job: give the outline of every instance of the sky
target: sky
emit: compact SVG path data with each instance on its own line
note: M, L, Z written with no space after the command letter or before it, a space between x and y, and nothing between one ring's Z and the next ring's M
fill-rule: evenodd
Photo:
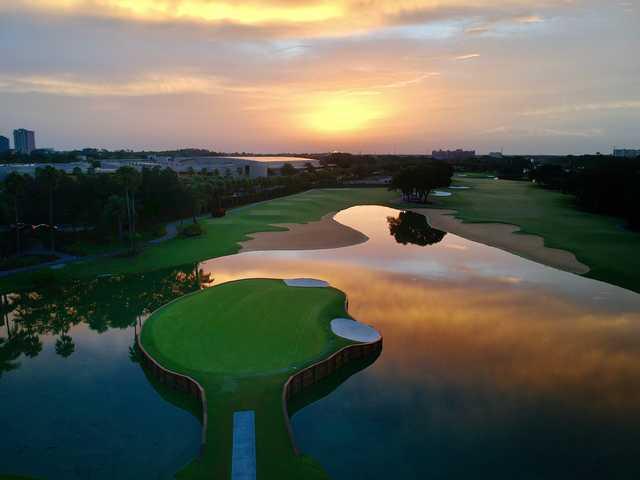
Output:
M207 148L220 151L279 152L429 153L438 148L474 148L481 153L504 150L507 154L553 154L609 152L614 146L640 148L640 0L89 0L0 0L0 134L10 137L14 128L35 129L38 147L66 149L87 147L141 149Z

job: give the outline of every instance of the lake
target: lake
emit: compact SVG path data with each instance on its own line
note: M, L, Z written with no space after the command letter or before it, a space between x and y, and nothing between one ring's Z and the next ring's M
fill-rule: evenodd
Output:
M339 250L251 252L211 260L199 265L219 283L236 279L313 277L326 280L349 295L349 311L356 319L376 327L384 336L384 350L375 363L346 381L328 396L301 410L293 418L294 435L302 451L318 460L335 479L467 478L471 475L502 479L639 478L640 468L640 295L583 277L555 270L481 244L428 228L424 219L384 207L362 206L338 213L335 220L367 234L369 242ZM21 307L5 316L14 332L28 330L16 351L2 347L0 387L0 448L3 471L53 478L168 478L197 454L200 429L197 419L162 399L162 393L151 385L130 352L136 322L152 309L195 288L192 265L182 269L124 278L107 278L55 292L39 291L11 301ZM32 338L42 343L40 354Z

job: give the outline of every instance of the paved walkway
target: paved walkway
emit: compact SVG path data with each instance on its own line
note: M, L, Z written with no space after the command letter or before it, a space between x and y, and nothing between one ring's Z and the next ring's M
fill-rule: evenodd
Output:
M234 413L233 424L232 472L231 473L231 480L256 480L256 449L255 426L255 411L240 411Z
M32 272L44 268L61 267L67 264L82 261L91 261L100 258L110 257L124 254L127 250L119 250L90 256L76 256L68 255L58 252L54 252L61 257L53 261L42 263L36 265L9 270L4 271L0 271L0 278L6 277L14 274ZM190 222L191 217L185 219L168 223L166 226L166 232L163 236L153 240L148 241L146 245L156 245L177 237L178 233L178 228L181 224ZM274 199L270 199L233 208L227 210L227 214L243 210L272 200ZM212 218L210 214L208 214L197 217L198 221ZM51 252L46 252L46 254L51 254Z

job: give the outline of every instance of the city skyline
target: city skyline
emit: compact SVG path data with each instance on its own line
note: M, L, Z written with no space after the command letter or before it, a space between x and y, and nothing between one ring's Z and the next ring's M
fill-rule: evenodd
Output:
M640 46L640 9L638 0L604 3L591 0L514 0L372 1L364 8L358 1L322 1L206 2L201 0L143 1L20 0L0 7L0 101L3 106L0 129L6 135L22 124L38 132L40 144L62 150L87 147L159 150L198 146L223 151L282 152L318 152L336 150L369 153L426 153L443 148L519 154L583 154L639 147L640 103L640 63L633 54Z

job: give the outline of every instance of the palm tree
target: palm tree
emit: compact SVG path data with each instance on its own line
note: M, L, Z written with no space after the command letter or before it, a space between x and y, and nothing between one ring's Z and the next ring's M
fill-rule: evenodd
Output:
M58 186L62 173L56 169L50 166L48 166L43 169L36 169L36 178L44 183L48 192L49 206L49 220L50 242L50 250L55 252L55 235L54 214L54 194Z
M130 252L135 252L136 218L135 197L135 193L139 187L141 182L141 178L140 174L135 168L128 166L120 167L116 172L117 178L124 190L125 196L125 201L128 220L128 224L130 244Z
M123 218L127 211L124 198L117 195L111 195L106 202L103 213L107 219L117 221L118 239L122 241L123 233Z
M191 202L193 223L197 223L197 214L200 213L208 198L207 193L207 184L197 177L193 177L188 184L187 188Z
M55 352L59 355L64 358L68 358L75 350L75 345L73 341L72 337L65 333L64 333L55 341Z
M20 221L20 203L25 191L26 182L24 177L16 172L12 172L5 178L4 182L5 190L9 196L13 198L15 217L16 241L16 248L19 256L21 252Z

